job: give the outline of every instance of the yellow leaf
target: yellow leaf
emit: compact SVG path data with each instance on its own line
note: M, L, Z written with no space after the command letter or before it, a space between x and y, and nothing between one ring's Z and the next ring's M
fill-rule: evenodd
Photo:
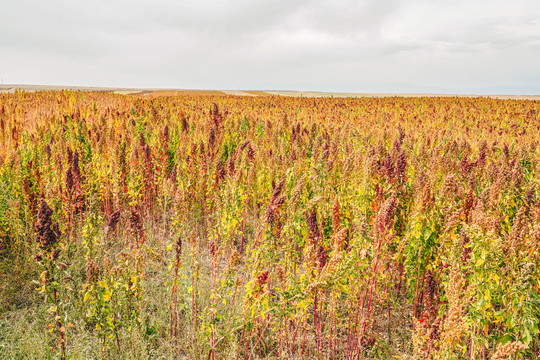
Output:
M482 259L478 259L475 265L476 267L480 267L484 262L484 260Z
M105 291L104 295L103 296L104 301L106 301L106 302L110 300L112 295L112 291L107 291L109 290Z

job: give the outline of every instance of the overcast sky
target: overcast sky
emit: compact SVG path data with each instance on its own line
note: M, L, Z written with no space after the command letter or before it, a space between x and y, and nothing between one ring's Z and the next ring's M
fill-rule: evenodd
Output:
M356 1L262 0L90 0L0 0L0 76L3 83L168 88L310 90L327 91L540 94L540 0L360 0Z

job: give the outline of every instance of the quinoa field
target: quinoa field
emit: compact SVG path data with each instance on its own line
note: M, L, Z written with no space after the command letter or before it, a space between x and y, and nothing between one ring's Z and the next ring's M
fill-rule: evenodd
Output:
M67 91L17 91L0 95L0 359L288 359L539 359L540 351L540 101L455 97L314 98L271 96L195 95L159 96Z

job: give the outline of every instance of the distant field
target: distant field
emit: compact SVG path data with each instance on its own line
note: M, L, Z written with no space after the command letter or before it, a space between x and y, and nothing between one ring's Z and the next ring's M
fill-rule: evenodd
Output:
M209 90L187 89L156 89L134 88L94 87L62 86L42 85L0 85L0 93L5 92L13 92L17 89L28 91L62 90L64 89L78 91L97 91L110 92L125 95L149 95L153 97L158 96L180 96L219 95L223 94L241 96L270 96L275 95L293 97L333 97L337 98L356 97L419 97L483 97L499 99L530 100L540 100L540 95L499 95L495 94L491 95L457 94L431 94L427 93L423 94L409 93L364 93L342 92L291 91L269 90Z

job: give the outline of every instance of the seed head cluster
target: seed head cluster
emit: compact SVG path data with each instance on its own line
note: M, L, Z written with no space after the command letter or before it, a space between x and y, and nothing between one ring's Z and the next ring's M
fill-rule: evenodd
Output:
M40 249L46 252L51 251L54 246L58 241L60 237L60 233L59 226L58 222L53 223L52 217L53 211L49 206L46 201L42 198L39 206L38 213L38 220L36 226L36 237L39 244Z

